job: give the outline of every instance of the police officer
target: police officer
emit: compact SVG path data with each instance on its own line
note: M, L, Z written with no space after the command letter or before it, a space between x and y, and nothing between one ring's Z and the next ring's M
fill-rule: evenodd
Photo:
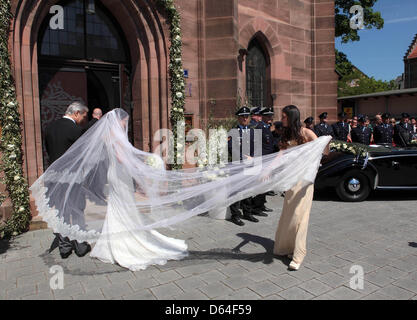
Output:
M410 117L408 113L402 113L402 118L399 124L395 125L394 130L394 141L397 146L405 147L411 142L413 134L412 135L413 128L411 124L409 123L409 119Z
M254 128L255 127L257 126L258 122L262 121L262 117L260 113L261 109L260 107L253 107L250 112L251 115L250 126Z
M334 133L334 137L337 141L338 140L346 142L348 141L349 129L349 125L345 121L347 114L344 112L340 112L338 115L338 122L332 125L332 129Z
M305 126L307 128L313 131L314 131L314 126L313 124L314 118L310 116L311 117L309 117L304 120Z
M352 142L360 143L366 145L370 145L370 143L372 139L372 132L370 128L364 125L366 121L365 116L361 115L359 116L358 117L358 125L357 127L352 129L351 132L351 138Z
M328 119L328 114L327 112L323 112L323 113L319 115L320 123L314 127L314 132L316 133L317 137L328 135L332 136L334 139L334 133L332 127L326 122L328 122L327 117Z
M391 115L389 113L385 113L381 115L382 121L382 123L378 123L374 128L373 134L374 142L375 144L379 144L380 145L385 144L392 145L393 135L393 127L390 123L390 119Z
M230 135L228 141L228 147L229 155L231 155L233 161L239 160L242 161L245 156L254 156L254 130L249 125L250 121L249 117L250 113L250 109L243 105L236 113L239 123L235 129L238 129L238 136ZM259 220L252 216L252 198L247 198L232 204L230 207L231 215L230 221L240 226L245 225L241 218L254 222L258 222ZM243 151L247 148L242 148L245 144L250 146L250 150L249 154L243 154ZM233 138L238 139L238 142L233 143ZM242 209L243 215L241 215L240 209ZM235 148L232 147L235 143Z
M278 151L278 140L275 138L271 129L273 118L274 113L273 108L264 108L260 110L260 115L262 116L262 120L258 122L257 126L254 128L262 130L262 155L266 155L271 154ZM253 198L253 215L266 216L268 215L264 212L269 212L273 211L273 210L265 206L266 200L266 195L277 195L271 191L266 193L258 195Z

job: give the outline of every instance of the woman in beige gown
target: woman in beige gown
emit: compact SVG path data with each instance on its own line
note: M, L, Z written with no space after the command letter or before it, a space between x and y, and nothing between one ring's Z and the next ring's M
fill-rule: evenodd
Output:
M303 187L300 182L285 193L284 203L282 212L277 229L275 237L274 254L282 256L285 255L292 259L289 268L293 270L298 270L306 254L306 244L309 216L312 204L314 189L314 183ZM282 114L282 120L284 131L280 143L280 149L283 150L317 139L316 135L312 130L302 127L300 120L300 112L296 106L291 105L284 108ZM328 154L328 145L325 151Z

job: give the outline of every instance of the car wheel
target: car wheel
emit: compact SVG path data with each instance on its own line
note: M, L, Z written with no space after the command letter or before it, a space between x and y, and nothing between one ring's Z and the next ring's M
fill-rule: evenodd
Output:
M357 170L353 170L346 173L342 178L336 187L336 192L340 199L344 201L351 202L359 202L365 200L369 195L371 190L370 186L369 181L366 175L361 172Z

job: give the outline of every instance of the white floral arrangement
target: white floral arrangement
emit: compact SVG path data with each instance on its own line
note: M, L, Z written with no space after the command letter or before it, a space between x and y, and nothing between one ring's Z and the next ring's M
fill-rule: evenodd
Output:
M337 152L341 152L354 155L357 156L366 157L367 153L367 149L365 147L361 147L355 144L345 142L341 141L331 141L330 144L330 150L333 151Z

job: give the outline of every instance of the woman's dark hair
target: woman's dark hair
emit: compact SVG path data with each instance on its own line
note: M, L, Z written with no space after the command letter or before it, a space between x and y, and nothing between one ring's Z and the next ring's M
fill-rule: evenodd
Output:
M300 120L300 114L299 110L296 106L292 105L288 105L281 111L287 115L287 127L284 127L283 133L281 141L283 143L287 143L288 141L295 140L299 144L305 143L303 137L301 134L301 130L302 126Z

